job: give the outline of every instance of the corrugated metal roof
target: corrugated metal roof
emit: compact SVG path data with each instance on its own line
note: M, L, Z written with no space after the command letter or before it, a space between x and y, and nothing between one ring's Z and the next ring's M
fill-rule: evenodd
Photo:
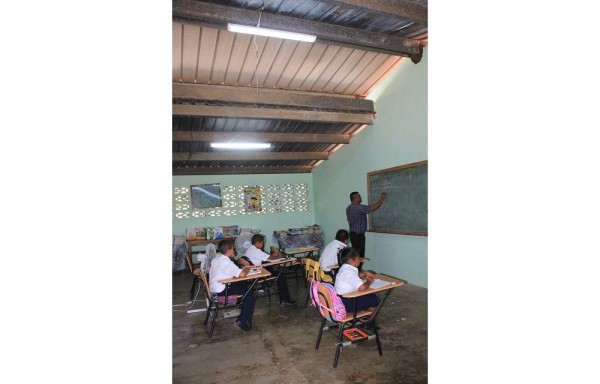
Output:
M173 0L173 43L173 170L174 174L292 172L308 172L323 160L284 159L282 153L318 152L328 156L333 149L344 144L321 142L295 142L294 136L313 140L313 136L297 136L301 134L322 135L353 135L366 124L371 124L375 111L371 102L350 99L364 99L407 56L416 63L420 58L418 46L427 43L427 23L421 20L427 11L427 1L401 2L403 6L391 7L381 0L363 1L215 1ZM218 133L226 141L242 139L245 134L253 134L252 139L257 140L256 134L280 134L269 151L274 159L252 160L233 154L231 160L222 160L219 156L206 154L219 151L210 148L208 141L196 140L192 133L212 133ZM252 18L274 25L284 22L297 30L312 29L319 32L317 42L311 43L234 33L226 30L228 18L247 20L250 26ZM369 3L374 10L357 7L358 3Z

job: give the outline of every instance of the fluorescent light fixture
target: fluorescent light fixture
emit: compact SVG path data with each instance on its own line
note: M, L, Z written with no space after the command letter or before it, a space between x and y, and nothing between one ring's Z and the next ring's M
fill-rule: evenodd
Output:
M210 144L212 148L238 149L266 149L271 147L271 143L257 143L237 142L233 142L229 143L212 143Z
M229 23L227 29L232 32L236 32L241 33L258 35L262 36L273 37L309 42L316 42L316 36L314 35L305 34L278 30L266 28L233 24Z

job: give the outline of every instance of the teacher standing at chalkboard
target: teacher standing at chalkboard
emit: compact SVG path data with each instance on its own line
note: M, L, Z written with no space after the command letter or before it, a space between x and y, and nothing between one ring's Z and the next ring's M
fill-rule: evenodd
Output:
M361 257L364 257L365 247L365 233L367 229L367 214L378 210L381 206L387 195L386 192L382 192L380 198L377 202L370 206L362 204L362 199L360 193L355 191L350 194L350 198L351 204L346 209L346 213L350 231L350 240L353 247L359 250Z

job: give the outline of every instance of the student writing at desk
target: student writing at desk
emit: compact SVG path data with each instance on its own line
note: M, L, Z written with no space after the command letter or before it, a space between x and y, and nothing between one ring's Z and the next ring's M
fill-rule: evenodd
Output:
M282 256L280 252L272 249L270 255L263 251L264 245L264 236L260 234L254 234L251 240L252 244L246 251L246 256L253 265L261 265L263 261L267 261L281 258ZM281 306L291 306L297 302L290 299L289 291L284 274L280 274L276 281L278 288L278 292ZM248 263L241 258L240 264L244 265ZM266 269L273 273L272 267L267 267Z
M329 267L338 264L338 253L345 249L349 241L349 235L348 231L344 229L337 230L337 232L334 240L326 246L320 256L319 263L324 272L328 275L335 279L335 272Z
M337 274L334 287L337 293L340 297L346 309L347 313L353 313L355 309L354 304L356 301L356 310L369 309L373 310L377 307L379 300L377 296L373 293L358 297L356 300L352 298L343 298L343 294L355 291L364 291L374 282L374 274L370 271L365 271L359 272L358 267L361 263L360 253L354 248L346 248L341 253L341 257L343 264L340 268Z
M241 269L236 266L231 259L234 255L234 241L229 239L219 241L217 248L218 253L212 261L209 273L209 286L211 294L217 294L224 297L225 285L217 281L235 277L245 277L251 268L251 266L245 266ZM230 283L227 293L235 295L246 295L243 300L241 312L235 323L242 331L247 332L251 330L252 319L256 297L254 290L252 290L246 294L248 290L247 282L241 282L237 283Z

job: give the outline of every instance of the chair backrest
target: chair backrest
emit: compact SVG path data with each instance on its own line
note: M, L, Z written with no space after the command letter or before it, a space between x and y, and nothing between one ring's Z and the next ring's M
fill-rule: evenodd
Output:
M206 275L204 271L200 268L201 269L197 269L199 277L200 277L202 285L204 288L205 293L207 298L210 300L211 300L210 288L208 284Z
M309 280L313 280L320 281L320 272L319 274L320 267L320 263L317 261L310 259L307 260L308 266L308 278Z
M343 303L335 291L335 290L331 284L320 282L315 280L311 284L311 294L313 299L313 303L319 310L322 316L328 320L333 321L342 321L347 315L345 307Z
M308 258L302 258L301 260L301 264L302 263L305 275L305 279L307 279L308 281L309 273L309 261L312 259Z
M212 297L208 283L206 274L200 268L196 270L198 275L200 278L205 291L206 297L210 302L217 302L221 304L228 305L234 305L239 297L242 297L239 295L228 295L227 300L226 301L224 296L217 296L216 300Z
M212 261L216 255L216 248L214 244L210 243L206 246L205 254L206 252L206 261L204 262L204 266L203 270L207 273L209 272Z
M309 266L308 267L308 273L309 277L317 281L320 281L329 283L333 283L333 278L332 280L331 276L325 274L325 273L320 266L320 262L310 259L308 259Z
M331 276L327 275L323 269L319 268L320 281L329 283L333 283L333 280Z

